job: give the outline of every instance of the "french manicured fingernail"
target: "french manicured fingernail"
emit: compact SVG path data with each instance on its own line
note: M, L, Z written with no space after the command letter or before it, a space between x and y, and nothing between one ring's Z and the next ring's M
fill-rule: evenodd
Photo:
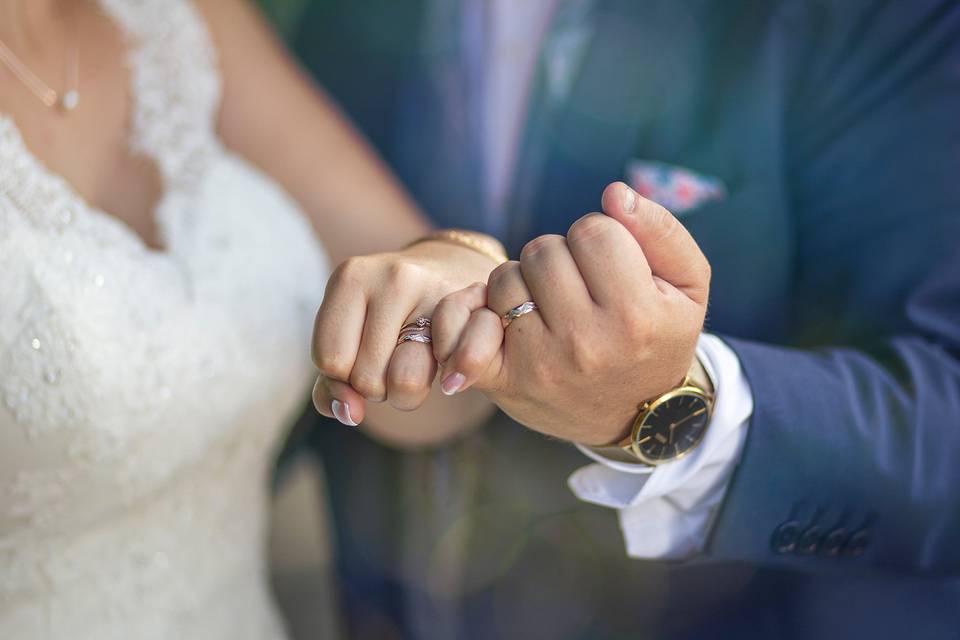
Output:
M464 375L458 372L453 372L444 378L441 383L441 390L446 395L451 396L458 392L466 380Z
M335 399L331 403L331 410L338 421L345 425L354 427L359 425L352 418L350 411L349 404Z
M627 187L624 194L623 199L623 204L625 212L632 212L635 208L637 201L637 195L631 188Z

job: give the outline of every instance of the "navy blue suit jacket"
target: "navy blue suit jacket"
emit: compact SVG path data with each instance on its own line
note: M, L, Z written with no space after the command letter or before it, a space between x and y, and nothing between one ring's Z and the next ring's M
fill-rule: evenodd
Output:
M564 233L574 219L597 208L600 193L634 157L675 164L724 180L728 196L687 213L682 219L710 260L714 273L707 330L721 335L738 354L753 391L755 406L745 450L714 527L705 560L769 567L736 604L717 612L705 629L729 629L739 637L863 637L960 637L960 298L960 3L946 0L737 0L598 0L593 9L594 29L568 99L548 108L539 93L533 98L510 210L514 225L505 240L514 250L540 232ZM440 226L481 227L474 182L460 174L444 178L450 149L430 128L438 106L429 81L442 54L425 55L417 34L423 23L414 3L375 3L359 13L345 2L316 6L299 35L297 48L325 87L343 104Z

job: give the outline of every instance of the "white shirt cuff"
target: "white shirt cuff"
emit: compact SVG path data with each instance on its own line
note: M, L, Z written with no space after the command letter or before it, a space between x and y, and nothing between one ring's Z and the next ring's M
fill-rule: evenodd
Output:
M703 333L698 341L697 355L714 384L716 398L712 418L701 444L689 454L679 460L652 467L641 464L609 460L585 446L577 445L582 452L597 462L574 471L567 483L578 499L619 510L619 518L628 556L641 558L678 559L687 558L702 551L708 538L712 522L741 453L753 407L752 393L736 354L720 338Z

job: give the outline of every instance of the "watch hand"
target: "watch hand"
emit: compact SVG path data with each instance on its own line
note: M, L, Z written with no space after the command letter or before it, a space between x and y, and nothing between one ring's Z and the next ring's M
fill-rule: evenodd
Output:
M675 423L671 424L671 429L696 416L704 412L704 409L701 409L689 415Z

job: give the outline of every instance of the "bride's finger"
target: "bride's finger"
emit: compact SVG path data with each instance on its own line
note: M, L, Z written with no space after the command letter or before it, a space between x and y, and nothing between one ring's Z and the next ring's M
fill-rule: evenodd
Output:
M430 344L413 341L408 341L395 346L387 372L387 399L390 405L399 410L410 411L417 409L426 400L436 374L437 366ZM430 329L423 329L422 333L431 334ZM415 320L418 315L413 315L410 320Z
M312 395L315 408L321 414L327 417L336 419L347 426L356 426L363 420L365 411L365 401L358 393L345 383L330 379L322 375L317 378Z
M504 332L501 316L484 306L472 313L461 335L457 345L444 367L441 388L444 394L452 395L463 391L484 378L488 372L499 370L503 355L502 348Z
M367 300L364 295L358 294L353 281L345 278L341 266L334 274L328 283L325 295L317 314L315 322L311 350L313 361L322 374L332 379L347 381L352 373L360 344L366 313Z
M399 333L415 305L415 301L403 299L401 291L390 295L381 295L373 297L369 302L358 353L349 380L354 389L366 399L377 402L383 402L387 396L386 380L388 367L396 346Z
M445 296L438 304L432 318L432 343L434 357L438 363L445 363L453 352L472 313L478 309L485 307L487 303L486 288L485 283L476 283L468 287Z

